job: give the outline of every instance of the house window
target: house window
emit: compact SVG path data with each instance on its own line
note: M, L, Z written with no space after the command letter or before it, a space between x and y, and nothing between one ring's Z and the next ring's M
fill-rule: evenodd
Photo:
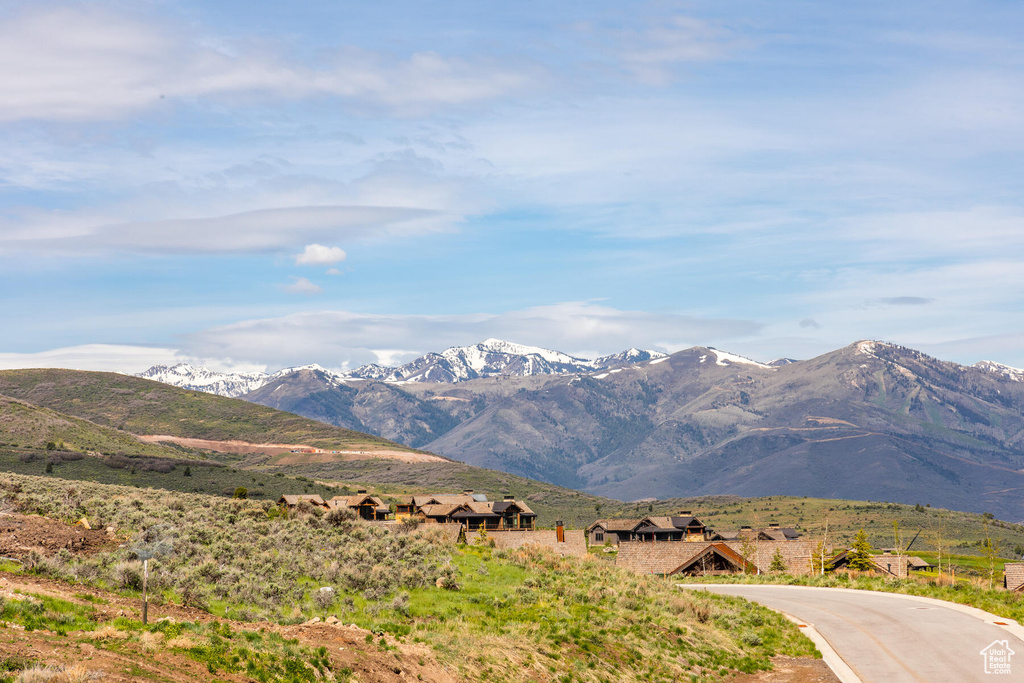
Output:
M595 542L596 542L600 543L604 541L604 533L599 531L595 533Z

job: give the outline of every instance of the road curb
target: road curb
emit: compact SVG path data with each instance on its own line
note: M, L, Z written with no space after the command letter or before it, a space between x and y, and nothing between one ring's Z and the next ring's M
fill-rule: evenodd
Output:
M774 610L798 626L801 630L815 645L821 653L824 662L833 672L842 683L864 683L861 679L837 652L828 641L812 624L804 622L785 612Z
M783 616L788 620L796 624L800 631L810 639L821 653L823 661L842 683L864 683L861 679L837 652L828 641L811 623L805 622L785 612L760 605ZM688 590L704 590L704 592L722 595L705 589L708 584L675 584L677 588Z
M882 591L834 587L814 587L780 584L748 584L752 585L770 585L788 589L815 588L824 588L828 590L857 594L883 594L949 609L969 615L996 626L1017 638L1024 644L1024 626L1013 619L996 615L977 608L962 604L929 597ZM706 585L742 585L740 584L675 584L679 586L694 587Z

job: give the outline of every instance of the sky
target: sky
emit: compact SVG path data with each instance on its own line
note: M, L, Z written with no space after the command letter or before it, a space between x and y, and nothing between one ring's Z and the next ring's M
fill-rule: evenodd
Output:
M190 361L221 370L272 370L311 362L343 371L369 362L400 363L424 353L494 337L590 357L636 347L672 352L698 344L761 359L812 357L865 338L895 342L965 365L986 359L1024 368L1024 4L1017 2L850 2L777 0L722 2L307 2L122 0L59 3L0 1L0 368L50 366L138 372L154 364Z

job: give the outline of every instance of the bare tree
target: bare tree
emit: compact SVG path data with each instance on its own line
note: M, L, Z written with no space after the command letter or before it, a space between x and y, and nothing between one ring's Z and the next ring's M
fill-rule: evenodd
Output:
M907 565L904 556L904 540L900 529L898 520L893 520L893 529L894 547L897 557L897 578L903 578L907 573Z
M139 559L143 560L143 598L142 623L147 625L148 611L148 563L150 559L168 556L173 553L174 529L167 525L155 525L143 531L136 540L131 549Z
M982 549L982 553L987 562L989 573L989 590L993 588L996 565L996 561L998 557L999 549L999 541L992 539L991 535L987 533Z

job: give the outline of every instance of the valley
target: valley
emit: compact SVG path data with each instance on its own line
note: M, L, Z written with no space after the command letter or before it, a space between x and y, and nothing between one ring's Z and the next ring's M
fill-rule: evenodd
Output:
M669 356L638 360L624 356L617 367L530 374L507 356L491 377L391 382L347 378L313 367L282 374L242 398L345 428L363 430L455 460L620 500L718 495L760 496L778 494L916 503L924 499L934 505L977 512L992 511L1004 518L1024 520L1024 387L1014 369L987 362L971 367L945 362L904 347L866 340L809 360L761 363L715 349L696 347Z

